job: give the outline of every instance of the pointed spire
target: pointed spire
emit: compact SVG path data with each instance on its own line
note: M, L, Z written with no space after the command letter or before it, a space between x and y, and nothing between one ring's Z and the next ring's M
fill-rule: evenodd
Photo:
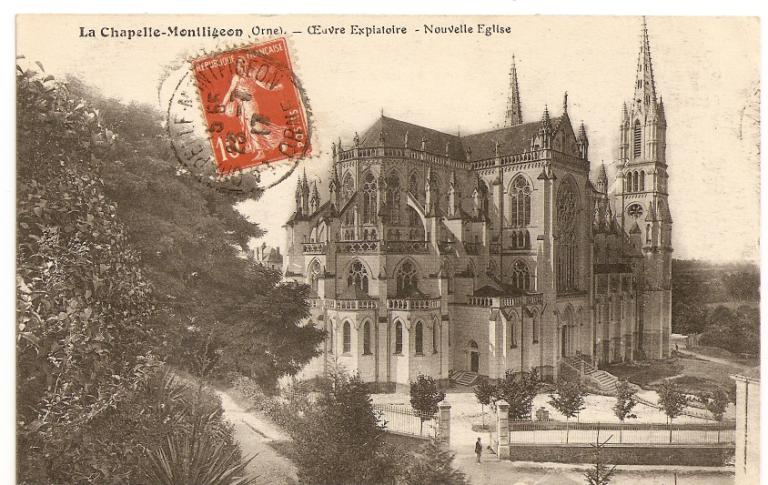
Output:
M645 17L643 16L641 32L641 44L638 58L635 87L634 103L643 107L648 107L656 102L655 84L652 65L652 60L650 50L650 45Z
M520 97L514 54L512 57L512 65L510 71L510 82L505 121L505 126L515 126L522 123L522 117Z
M601 163L598 169L597 180L597 190L603 193L607 193L608 183L608 179L605 164Z
M564 92L563 105L563 115L567 115L568 114L567 109L568 111L568 95L567 91Z
M542 126L546 127L550 127L551 123L551 120L547 105L545 105L545 109L542 116L542 120L541 122Z
M629 116L626 102L623 103L622 116L622 123L628 123L629 121Z

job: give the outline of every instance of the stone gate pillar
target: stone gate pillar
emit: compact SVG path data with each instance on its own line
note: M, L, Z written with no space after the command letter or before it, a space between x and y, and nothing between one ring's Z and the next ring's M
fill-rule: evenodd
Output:
M449 402L445 399L438 404L439 411L438 414L438 436L437 438L439 443L446 448L450 448L450 424L451 406Z
M510 444L509 425L508 414L509 404L504 400L500 400L496 402L497 412L497 420L496 424L497 428L498 443L497 448L497 455L500 460L505 459L509 459L510 455Z

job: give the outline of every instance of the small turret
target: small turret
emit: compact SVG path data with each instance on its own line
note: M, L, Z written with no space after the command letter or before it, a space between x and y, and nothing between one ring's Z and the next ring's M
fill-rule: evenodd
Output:
M589 148L589 143L585 128L583 120L580 125L579 131L577 139L577 144L579 151L580 157L585 160L589 159L588 158Z
M596 182L596 187L598 191L605 194L608 190L608 179L605 164L601 163L599 167Z

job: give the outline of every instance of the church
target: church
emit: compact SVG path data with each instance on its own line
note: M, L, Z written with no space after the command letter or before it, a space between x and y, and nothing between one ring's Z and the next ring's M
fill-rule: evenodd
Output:
M514 58L510 72L510 90L503 128L469 135L451 134L383 116L351 140L334 142L328 185L329 200L322 200L316 183L301 177L296 190L295 211L285 226L287 238L283 268L285 279L311 286L310 323L328 332L319 359L320 370L340 366L383 390L405 390L418 374L429 375L444 384L456 374L482 375L494 380L512 372L538 371L548 381L570 371L620 362L668 357L671 326L671 216L668 199L665 105L656 90L647 28L644 20L632 99L622 105L617 137L618 155L616 179L609 182L605 166L592 166L589 160L589 140L585 124L575 127L569 119L567 93L558 116L545 108L536 121L524 121Z

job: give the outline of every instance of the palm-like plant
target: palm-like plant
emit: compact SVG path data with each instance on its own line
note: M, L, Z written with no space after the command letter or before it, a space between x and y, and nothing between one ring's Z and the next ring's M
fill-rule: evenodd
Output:
M160 449L148 452L146 473L150 482L159 485L252 485L256 477L247 477L245 469L254 457L245 460L241 459L238 448L232 446L213 436L206 431L209 415L196 419L191 432L169 437L164 445Z

